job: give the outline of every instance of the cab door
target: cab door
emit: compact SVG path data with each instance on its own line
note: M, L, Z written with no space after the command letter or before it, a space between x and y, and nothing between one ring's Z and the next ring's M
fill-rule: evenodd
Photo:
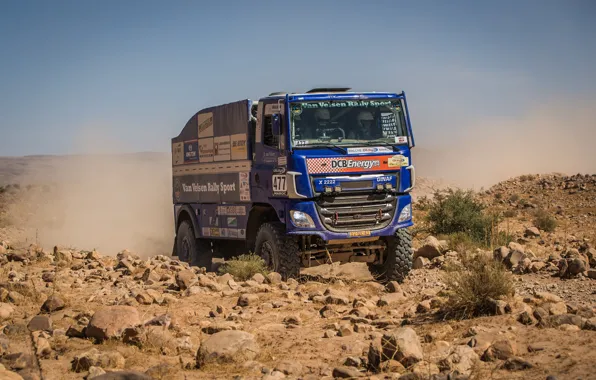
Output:
M285 173L287 172L286 135L286 128L284 120L284 104L282 100L259 103L257 114L257 126L255 136L255 154L253 157L253 183L253 193L255 196L255 201L264 201L269 198L287 196L287 186Z

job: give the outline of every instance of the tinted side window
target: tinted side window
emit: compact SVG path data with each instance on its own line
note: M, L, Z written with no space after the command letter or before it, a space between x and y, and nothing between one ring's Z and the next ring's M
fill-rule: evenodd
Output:
M278 147L278 140L279 136L274 135L272 129L272 116L270 115L266 115L265 117L264 115L263 126L263 135L264 133L263 140L265 145L273 147Z

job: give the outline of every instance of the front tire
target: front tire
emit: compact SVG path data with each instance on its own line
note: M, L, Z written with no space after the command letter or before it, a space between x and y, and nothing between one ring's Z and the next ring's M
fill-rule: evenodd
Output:
M285 235L285 227L282 223L276 222L264 223L259 229L257 233L255 251L257 255L261 257L269 268L280 274L283 280L299 276L301 264L299 247L296 241L291 237Z
M394 237L388 239L384 264L379 265L369 264L369 269L373 275L383 282L396 281L401 283L405 280L412 268L413 257L412 242L412 236L408 229L398 229Z
M192 266L203 267L208 271L211 271L213 253L210 241L203 239L196 239L193 228L190 221L185 220L180 224L176 238L176 245L177 255L180 261L187 262Z

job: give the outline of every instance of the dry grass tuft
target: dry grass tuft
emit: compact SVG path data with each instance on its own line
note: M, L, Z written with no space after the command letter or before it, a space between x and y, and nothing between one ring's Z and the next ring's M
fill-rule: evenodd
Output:
M513 296L515 291L512 276L501 263L492 259L492 255L484 254L461 253L461 263L455 263L445 267L444 280L448 287L449 302L443 307L442 314L447 318L463 319L492 314L494 307L494 300L498 300L508 296Z
M229 273L236 279L240 281L244 281L252 278L255 274L260 273L265 276L269 273L265 261L260 257L254 254L245 254L233 258L223 264L219 269L219 273L222 274Z

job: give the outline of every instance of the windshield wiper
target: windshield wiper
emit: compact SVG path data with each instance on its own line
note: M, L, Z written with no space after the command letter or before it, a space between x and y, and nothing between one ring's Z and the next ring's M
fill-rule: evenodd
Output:
M299 148L318 147L325 147L334 148L345 154L347 154L347 149L343 147L336 145L332 143L310 143L310 144L302 146L296 146L293 148Z

